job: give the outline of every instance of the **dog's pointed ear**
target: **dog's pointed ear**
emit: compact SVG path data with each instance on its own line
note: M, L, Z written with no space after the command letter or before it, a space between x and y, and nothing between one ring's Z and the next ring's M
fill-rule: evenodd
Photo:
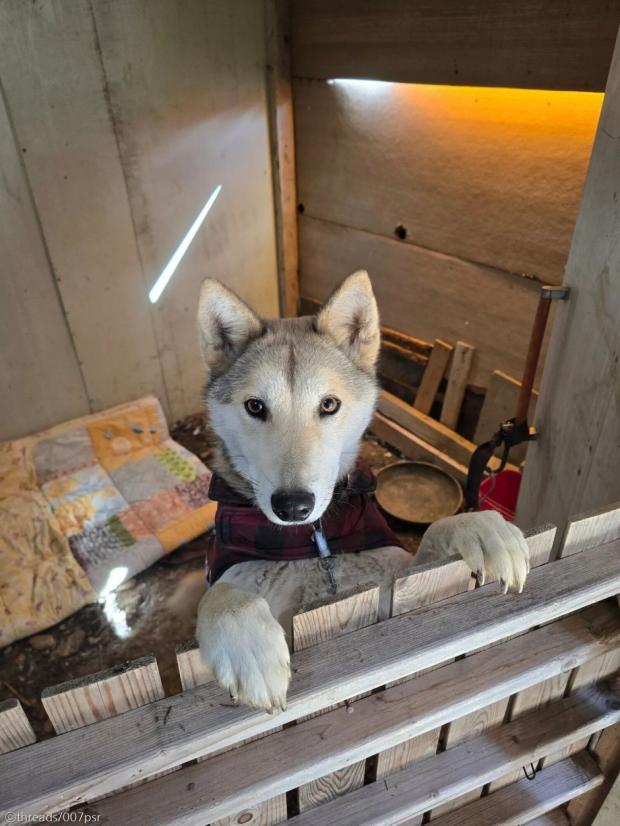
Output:
M380 333L378 309L368 273L362 269L348 276L336 290L316 318L316 330L331 337L336 343L354 362L367 371L373 370L379 353L380 343Z
M199 299L198 314L199 339L204 360L211 376L222 373L245 349L249 343L264 332L264 323L238 296L215 279L207 278L202 285Z

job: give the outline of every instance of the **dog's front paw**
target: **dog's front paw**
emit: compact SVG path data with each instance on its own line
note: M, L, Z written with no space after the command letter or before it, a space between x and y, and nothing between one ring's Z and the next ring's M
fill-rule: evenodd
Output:
M417 556L422 562L426 559L442 559L458 553L476 574L479 584L484 584L487 577L495 577L500 581L504 594L511 588L521 593L529 570L529 549L521 531L494 510L461 514L439 520L429 527L422 540Z
M264 709L272 713L285 709L287 692L290 679L290 656L283 629L273 616L267 603L262 597L222 582L214 585L203 597L199 607L197 634L202 658L220 685L229 692L232 698L255 708Z

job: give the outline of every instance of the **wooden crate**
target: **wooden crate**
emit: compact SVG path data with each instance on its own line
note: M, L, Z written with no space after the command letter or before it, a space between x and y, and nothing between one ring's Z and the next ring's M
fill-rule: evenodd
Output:
M184 644L177 653L184 693L165 698L153 657L44 691L44 704L58 734L38 743L18 701L0 706L0 812L5 823L13 811L25 816L77 810L72 816L122 824L275 824L288 819L295 824L418 824L424 819L442 826L454 824L568 824L566 808L578 826L591 823L616 778L619 757L620 705L612 676L620 664L620 540L583 529L573 520L568 536L570 553L548 562L556 531L548 527L528 538L533 566L524 594L501 596L497 582L478 589L464 563L458 559L420 570L394 583L391 618L378 622L376 590L362 592L296 616L293 673L287 711L275 716L234 704L214 683L207 682L195 643ZM619 512L610 511L607 518L614 525Z

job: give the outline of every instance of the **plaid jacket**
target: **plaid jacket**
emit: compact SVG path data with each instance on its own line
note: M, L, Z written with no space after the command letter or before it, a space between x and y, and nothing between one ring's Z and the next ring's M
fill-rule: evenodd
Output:
M208 496L218 503L214 531L209 538L207 549L207 580L212 585L230 567L240 562L256 560L280 561L305 559L318 557L317 547L313 539L314 525L280 526L270 522L260 509L234 491L220 478L213 475ZM369 469L359 465L346 481L336 487L331 504L320 520L320 526L333 555L374 549L389 546L402 546L380 512L372 497L376 481Z

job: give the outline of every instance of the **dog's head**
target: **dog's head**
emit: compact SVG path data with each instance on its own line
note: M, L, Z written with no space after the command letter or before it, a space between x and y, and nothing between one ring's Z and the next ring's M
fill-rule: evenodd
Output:
M208 372L205 396L211 426L216 434L229 476L228 481L251 497L270 520L278 525L310 523L319 519L331 501L336 483L354 466L360 439L372 416L376 400L375 366L380 344L378 312L369 277L363 270L347 277L316 317L263 321L233 293L216 280L206 279L199 300L198 322L201 346Z

